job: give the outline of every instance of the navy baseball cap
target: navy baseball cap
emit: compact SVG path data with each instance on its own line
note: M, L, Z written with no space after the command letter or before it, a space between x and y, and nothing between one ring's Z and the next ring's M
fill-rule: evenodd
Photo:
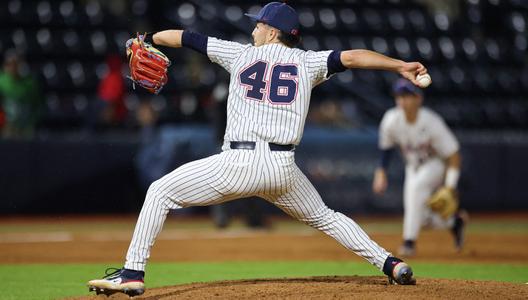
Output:
M422 95L422 90L410 81L406 79L402 78L400 78L393 84L392 88L392 92L394 96L409 94Z
M297 14L295 10L290 6L285 3L275 2L270 2L261 9L257 15L248 14L244 14L253 20L253 21L265 23L278 29L285 33L295 35L295 36L299 35L299 19Z

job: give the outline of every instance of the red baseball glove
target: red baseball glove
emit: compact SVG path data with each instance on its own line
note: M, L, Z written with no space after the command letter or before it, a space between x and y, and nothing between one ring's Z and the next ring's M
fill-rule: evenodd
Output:
M126 42L126 49L130 70L130 78L134 83L134 89L136 84L146 89L151 93L158 94L161 90L168 80L167 71L171 63L167 56L150 44L145 42L144 41L146 35L140 35L139 32L136 38L130 39Z

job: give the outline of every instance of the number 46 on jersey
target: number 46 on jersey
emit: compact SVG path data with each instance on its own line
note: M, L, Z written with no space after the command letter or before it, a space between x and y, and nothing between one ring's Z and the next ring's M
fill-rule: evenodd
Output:
M260 101L267 100L274 104L291 104L296 98L298 90L298 69L296 65L292 64L279 64L273 65L269 71L268 68L269 64L264 61L257 61L241 71L238 77L241 85L246 87L245 97L250 99Z

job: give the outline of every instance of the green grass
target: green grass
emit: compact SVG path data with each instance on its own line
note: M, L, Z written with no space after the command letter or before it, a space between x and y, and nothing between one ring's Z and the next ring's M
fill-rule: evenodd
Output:
M206 263L153 263L148 266L147 287L154 287L187 283L255 278L273 278L339 275L343 276L350 275L382 275L379 271L366 263L352 262L228 262ZM118 266L120 264L26 264L24 265L0 265L0 279L2 290L0 296L1 300L22 299L55 299L68 296L79 296L88 294L85 284L88 280L99 277L108 265ZM487 280L498 280L507 282L524 283L528 281L528 265L486 264L447 264L413 263L413 267L418 278L441 278Z

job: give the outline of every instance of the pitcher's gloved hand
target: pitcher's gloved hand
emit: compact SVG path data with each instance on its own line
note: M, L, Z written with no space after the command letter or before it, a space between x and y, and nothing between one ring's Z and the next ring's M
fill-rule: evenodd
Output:
M130 79L136 84L146 89L151 93L158 94L161 90L168 80L167 71L171 63L165 54L150 44L145 42L146 35L140 35L139 32L136 38L130 39L126 42L126 51L129 62L130 74Z

